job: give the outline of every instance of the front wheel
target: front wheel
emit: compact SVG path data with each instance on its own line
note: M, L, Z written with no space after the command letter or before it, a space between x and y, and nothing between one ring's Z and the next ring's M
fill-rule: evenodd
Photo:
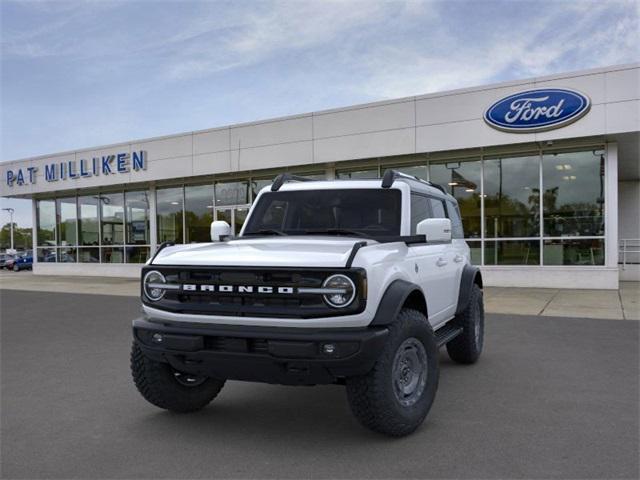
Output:
M411 309L403 309L390 327L389 336L382 353L371 371L363 376L348 378L346 384L349 403L352 411L361 424L377 432L393 436L402 436L410 434L420 426L428 413L434 400L439 380L439 369L436 343L433 331L426 318L422 313Z
M13 269L14 272L18 272L20 269L18 265L16 264L14 264Z
M216 397L226 381L179 372L173 369L169 364L152 360L146 357L137 344L133 342L131 357L131 368L134 382L138 390L147 401L156 406L173 412L184 413L192 412L202 409Z

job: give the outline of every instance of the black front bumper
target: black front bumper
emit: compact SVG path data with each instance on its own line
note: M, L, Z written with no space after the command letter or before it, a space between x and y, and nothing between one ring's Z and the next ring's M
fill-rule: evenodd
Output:
M373 366L383 348L388 332L386 327L355 329L332 329L280 328L241 326L204 326L192 324L172 324L152 322L145 319L136 319L133 323L133 337L146 356L158 361L167 362L178 371L218 378L293 385L327 384L339 382L346 377L366 374Z

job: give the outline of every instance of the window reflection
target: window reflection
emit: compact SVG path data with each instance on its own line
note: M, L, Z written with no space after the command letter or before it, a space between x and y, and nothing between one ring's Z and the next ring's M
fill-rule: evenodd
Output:
M481 234L481 194L480 190L481 164L480 160L470 160L472 161L438 163L430 165L430 181L443 186L457 199L462 217L465 236L467 238L480 238Z
M156 193L157 203L157 234L159 243L168 242L183 243L183 191L182 187L158 189Z
M124 263L124 247L103 247L99 250L101 250L101 263Z
M126 242L126 243L132 245L134 244L143 245L150 243L149 222L149 201L148 197L149 193L146 191L129 191L125 193Z
M58 223L58 244L62 246L71 245L77 245L77 239L76 231L77 223L77 215L76 200L75 196L70 198L65 198L57 199Z
M123 193L113 193L100 196L101 212L102 245L120 245L124 244L124 197Z
M63 247L56 249L58 250L57 255L58 253L57 261L61 263L72 263L76 262L76 248L68 248Z
M539 191L539 155L522 157L487 159L484 164L484 188L485 234L487 238L512 237L526 237L539 236L540 228L539 222L540 216Z
M56 248L50 248L44 247L46 248L37 248L37 262L48 263L56 262Z
M185 211L186 233L185 243L198 242L210 242L210 229L213 218L213 185L201 185L197 186L185 186Z
M336 170L336 178L341 179L375 179L379 178L379 172L377 167L374 167L357 170Z
M428 180L428 169L427 165L414 165L412 166L401 166L393 167L395 166L386 167L385 166L383 170L390 168L405 174L413 176L423 180Z
M544 154L543 159L543 184L544 232L545 236L600 236L604 234L604 155L599 152L585 152L557 153Z
M543 259L544 265L604 265L604 239L557 239L555 240L544 240L544 252Z
M539 240L526 240L524 241L485 241L485 265L540 265L540 248Z
M78 205L79 217L78 221L79 227L79 245L83 245L87 246L92 245L99 245L98 207L98 196L82 196L78 198Z
M56 245L56 206L54 200L39 200L37 203L37 241L38 245Z
M215 201L216 206L239 205L249 203L248 193L249 185L249 181L238 181L234 182L215 182Z

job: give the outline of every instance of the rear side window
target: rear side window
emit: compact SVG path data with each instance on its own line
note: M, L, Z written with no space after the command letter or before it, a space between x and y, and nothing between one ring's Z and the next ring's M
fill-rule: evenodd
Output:
M430 217L429 198L424 196L411 193L411 234L415 236L416 232L417 224L421 221Z
M452 225L452 237L458 239L464 238L464 232L461 217L458 206L453 202L447 202L447 207L449 215Z

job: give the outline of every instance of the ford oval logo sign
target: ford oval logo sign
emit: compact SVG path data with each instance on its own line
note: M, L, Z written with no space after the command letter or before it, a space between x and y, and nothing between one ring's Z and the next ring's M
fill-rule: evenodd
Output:
M487 123L494 128L505 131L527 133L559 128L577 120L587 113L590 107L590 99L585 95L575 90L563 89L536 89L522 92L506 97L498 101L486 110L484 118Z

